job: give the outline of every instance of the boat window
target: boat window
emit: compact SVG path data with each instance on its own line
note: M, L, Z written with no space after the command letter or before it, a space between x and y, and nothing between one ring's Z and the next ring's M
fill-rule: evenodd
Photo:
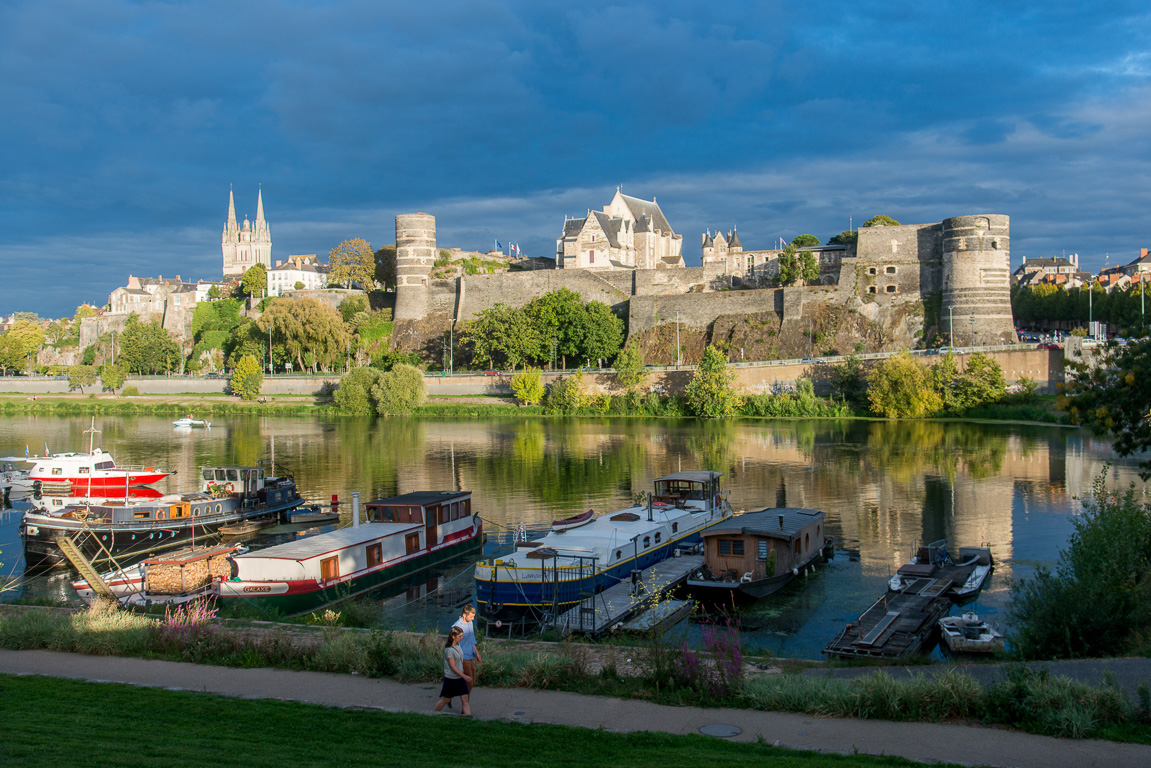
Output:
M235 469L227 469L227 480L235 482L239 482L239 472Z
M795 546L794 548L796 557L801 554L801 545L798 539L795 542Z
M420 548L419 545L419 533L412 533L405 536L405 545L407 554L412 554L418 552Z
M51 473L53 474L51 475L61 475L62 473L62 468L53 468Z
M114 463L110 461L100 462L95 465L96 470L108 470L114 468Z
M643 544L644 548L646 548L650 547L651 542L650 537L645 536L643 540Z
M88 474L89 472L89 468L87 467L79 467L78 470L80 474Z
M215 512L216 514L220 514L222 510L222 506L219 502L215 506Z
M150 517L150 513L147 511L135 511L133 515L134 519L147 519Z
M672 532L674 533L678 532L678 522L673 522L672 525Z
M263 480L265 476L265 473L263 469L258 469L258 479Z
M221 469L215 469L215 480L221 482L226 482L226 475L225 470Z
M740 539L721 539L719 542L719 554L722 556L740 556L744 555L744 541Z
M810 547L810 535L807 533L805 533L804 538L804 551L808 550Z
M758 542L758 559L763 560L768 560L768 543L766 539L760 539Z
M326 580L336 579L339 575L339 569L338 556L321 559L320 563L321 579Z
M202 476L205 481L209 481L213 480L213 470L209 469L203 469L202 472Z
M451 517L450 518L451 511L449 506L442 506L438 508L438 520L440 524L444 524L450 521Z
M376 543L366 547L367 563L368 568L378 565L382 562L382 544Z
M661 532L657 532L653 535L655 536L655 542L660 544L661 540Z
M615 553L615 559L617 560L621 559L621 551L617 550Z

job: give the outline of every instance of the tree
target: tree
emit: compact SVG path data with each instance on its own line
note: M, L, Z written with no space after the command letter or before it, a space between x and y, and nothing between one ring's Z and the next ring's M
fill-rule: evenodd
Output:
M820 276L820 268L818 260L813 252L807 250L800 252L799 257L800 276L803 281L812 281L817 280Z
M802 234L795 237L790 243L798 248L814 246L819 246L820 242L819 238L811 234Z
M95 384L97 377L95 366L89 365L75 365L68 368L68 377L69 389L79 389L83 395L83 387Z
M305 284L301 281L296 281L293 286L294 290L302 290L305 288Z
M1015 588L1007 610L1018 633L1012 638L1014 649L1027 659L1095 657L1139 652L1137 645L1145 643L1151 629L1151 509L1137 494L1133 485L1122 493L1106 488L1106 470L1095 479L1091 496L1082 500L1084 512L1071 520L1075 529L1053 572L1041 566L1032 577L1022 580Z
M589 398L584 386L584 374L580 371L553 381L551 385L547 387L544 402L545 409L549 412L560 413L566 413L575 411L587 404Z
M931 375L932 385L940 398L941 410L954 411L962 408L962 401L959 394L958 387L959 373L956 355L953 351L949 351L936 363L931 368Z
M872 411L889 418L921 418L929 416L940 410L942 402L925 367L915 360L904 350L872 369L868 378L868 398Z
M257 324L265 338L270 328L274 346L278 345L285 354L285 360L292 360L301 371L307 369L303 357L306 351L312 351L321 370L328 371L348 354L351 338L340 314L337 310L313 298L308 297L296 300L281 298L272 300Z
M176 369L183 357L181 350L169 333L157 322L141 323L133 312L127 319L124 330L120 335L118 341L118 361L126 366L130 373L149 374L165 373Z
M426 387L423 374L418 368L404 364L398 364L390 371L380 374L379 381L372 387L371 394L379 415L403 415L410 414L426 400Z
M525 367L512 378L511 385L514 396L523 404L536 405L541 401L545 393L545 389L542 379L542 373L539 368Z
M829 238L827 242L828 245L853 245L857 243L858 239L858 231L850 229Z
M104 388L114 393L118 389L123 386L127 376L127 370L122 364L118 363L114 365L106 366L101 375L102 384Z
M244 274L241 281L242 290L244 294L250 297L261 296L266 295L267 287L267 271L265 266L261 263L257 263L248 269Z
M11 370L22 371L28 369L32 363L32 358L44 343L45 333L42 323L25 318L16 320L6 333L0 336L0 370L6 371Z
M217 300L221 298L221 292L218 285L214 284L209 287L207 294L207 298L213 301Z
M643 352L637 344L633 344L620 351L614 363L615 375L618 384L628 390L641 387L647 376Z
M742 406L742 399L735 389L735 373L727 365L726 355L713 345L707 348L697 369L684 391L689 410L695 415L704 418L724 417L736 413Z
M462 341L473 346L474 359L481 362L487 359L488 364L494 366L497 360L514 368L537 357L541 347L540 334L526 309L514 309L500 302L478 313L462 332Z
M540 347L535 359L551 362L553 353L559 356L562 368L567 368L566 357L578 357L583 353L585 344L586 316L582 297L570 289L562 288L534 298L525 308L537 330Z
M830 381L832 385L848 403L857 406L863 406L867 404L867 379L862 360L855 353L846 357L841 364L829 366Z
M376 264L375 255L368 241L361 238L347 239L329 251L329 282L333 284L342 284L349 289L352 283L357 283L366 290L373 287Z
M604 360L613 357L618 353L624 339L624 323L604 302L592 301L584 305L581 319L582 331L582 354L590 365L592 360Z
M396 244L389 244L374 252L375 267L374 272L374 280L386 290L395 290L397 280L396 261Z
M891 217L883 214L878 214L871 218L862 225L864 227L887 226L900 226L900 223Z
M380 370L370 367L357 367L341 378L340 383L334 395L334 401L341 411L361 415L369 415L374 413L374 404L372 400L372 390L380 381L383 374Z
M802 268L796 255L797 248L792 244L789 244L784 250L780 252L778 259L778 281L780 285L787 286L792 285L798 281L802 273Z
M260 393L264 377L263 369L260 360L253 356L248 355L241 358L234 368L231 380L231 387L232 393L237 395L243 399L249 401L256 399Z
M1114 435L1113 448L1122 456L1144 453L1151 447L1151 422L1148 415L1151 410L1151 339L1143 339L1121 347L1108 345L1090 366L1082 361L1068 360L1068 380L1057 406L1069 414L1073 423L1085 425L1098 434L1110 433ZM1145 459L1139 463L1143 479L1151 478L1151 459Z
M978 353L968 358L966 367L957 382L958 398L963 408L972 408L980 405L1002 401L1006 394L1006 381L1001 367L997 361L982 353Z

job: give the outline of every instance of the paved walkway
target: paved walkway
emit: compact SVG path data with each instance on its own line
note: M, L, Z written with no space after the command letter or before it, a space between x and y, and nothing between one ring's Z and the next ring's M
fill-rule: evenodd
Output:
M895 755L922 762L944 761L975 765L1039 768L1090 766L1145 768L1151 765L1151 747L1099 741L1070 741L981 727L843 719L824 719L803 715L727 709L700 709L551 691L477 688L472 701L477 719L559 724L616 731L652 731L681 734L699 733L701 727L713 724L734 725L742 730L735 741L755 741L758 735L786 747L826 752ZM0 651L0 673L44 675L102 682L115 682L249 698L292 700L339 707L375 708L386 711L428 713L438 694L438 684L405 685L394 681L335 674L267 669L237 669L153 660L34 651Z

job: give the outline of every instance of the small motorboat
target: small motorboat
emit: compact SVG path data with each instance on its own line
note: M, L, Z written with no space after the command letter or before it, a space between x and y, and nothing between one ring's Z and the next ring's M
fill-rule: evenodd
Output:
M287 522L291 524L312 524L326 522L333 522L339 520L339 512L331 509L330 506L327 510L321 509L318 505L312 504L299 507L286 513Z
M911 560L900 568L889 580L889 590L896 592L926 593L933 587L937 587L957 601L968 599L980 591L993 566L993 557L989 546L971 547L960 547L958 560L949 555L945 539L923 546L914 546Z
M174 427L181 427L188 428L197 427L210 428L211 424L207 421L202 419L196 419L188 416L172 422Z
M566 518L552 521L552 530L558 532L573 529L584 525L592 521L595 515L593 509L590 509L585 512Z
M1005 648L1005 637L997 629L973 612L966 612L960 616L947 616L939 620L942 638L952 652L970 652L985 653L1002 652Z

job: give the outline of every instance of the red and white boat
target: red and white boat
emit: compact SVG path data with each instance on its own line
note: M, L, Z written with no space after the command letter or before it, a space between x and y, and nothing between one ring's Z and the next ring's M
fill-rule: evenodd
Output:
M94 423L86 433L90 434L90 448L88 453L46 453L44 457L34 456L24 460L34 464L29 473L34 489L46 494L97 496L106 495L98 492L111 488L122 489L153 484L172 473L152 466L117 466L110 454L94 447L95 428Z

